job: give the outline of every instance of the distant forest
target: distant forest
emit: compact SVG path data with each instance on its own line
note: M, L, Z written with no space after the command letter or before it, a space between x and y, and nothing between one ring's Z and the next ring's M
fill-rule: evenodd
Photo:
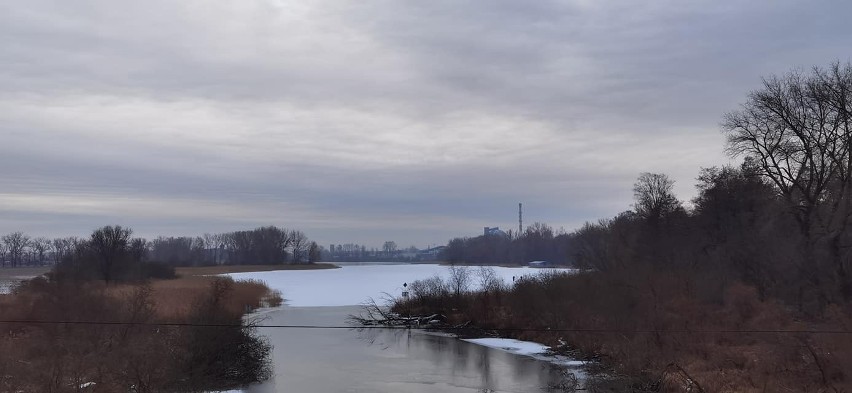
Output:
M385 261L404 262L435 261L442 257L442 251L445 247L441 246L424 249L420 249L414 246L400 249L395 241L385 241L381 249L371 248L368 249L365 245L350 243L342 244L331 244L328 250L322 248L322 260L330 262L380 262Z
M261 264L306 263L317 262L322 256L323 249L312 241L301 231L286 229L274 226L267 226L250 230L238 231L216 234L206 234L196 237L158 237L152 240L141 238L131 238L132 231L127 228L111 227L120 229L130 250L142 260L173 266L198 266L228 264L232 265ZM43 237L32 238L22 232L16 232L0 237L0 266L7 267L42 265L51 265L63 261L91 244L92 239L76 237L67 237L51 239Z
M440 259L453 263L461 263L482 265L495 264L512 264L516 265L525 264L532 261L544 261L554 265L572 265L575 260L572 249L574 234L562 232L556 232L547 224L535 223L527 228L519 235L513 232L492 231L476 237L462 237L452 239L440 253Z

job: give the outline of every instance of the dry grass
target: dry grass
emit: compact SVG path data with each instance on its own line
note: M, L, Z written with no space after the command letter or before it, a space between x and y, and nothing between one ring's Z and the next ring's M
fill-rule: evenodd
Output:
M86 324L56 324L0 323L0 391L23 391L79 392L78 385L89 381L96 382L97 391L125 391L132 385L139 392L176 391L206 391L212 388L228 388L263 377L268 347L261 340L250 338L250 331L239 328L222 329L93 324L87 322L182 323L212 323L230 325L239 324L245 312L263 305L273 295L263 283L258 281L235 281L226 277L191 277L168 280L157 280L140 284L106 285L102 282L50 282L44 279L31 280L14 295L0 296L0 320L85 321ZM206 361L216 355L233 361L211 364Z
M196 276L215 275L233 273L256 272L286 270L306 270L329 269L334 269L340 267L333 264L327 263L315 263L311 264L296 264L274 265L224 265L212 266L190 267L176 267L176 274L180 276Z
M218 277L203 275L186 275L176 279L164 280L154 280L150 283L151 295L155 312L158 318L169 321L178 321L184 319L192 310L198 299L206 294L212 283ZM232 288L224 306L229 312L242 314L264 306L277 306L281 304L280 292L269 289L263 281L253 280L238 280L233 283ZM127 284L108 287L108 291L118 298L126 297L136 289L136 285Z

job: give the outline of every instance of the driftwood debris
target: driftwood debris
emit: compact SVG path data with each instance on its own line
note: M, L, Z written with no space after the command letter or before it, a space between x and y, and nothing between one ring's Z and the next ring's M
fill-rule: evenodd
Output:
M360 313L356 315L350 315L349 320L354 324L365 326L400 326L423 327L433 327L437 328L446 327L446 317L440 314L435 314L423 316L407 316L396 313L390 311L389 307L383 306L373 299L363 304Z

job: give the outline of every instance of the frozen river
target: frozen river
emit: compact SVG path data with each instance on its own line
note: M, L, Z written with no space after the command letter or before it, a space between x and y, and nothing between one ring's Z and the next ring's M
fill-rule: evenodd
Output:
M46 273L49 269L45 267L17 267L11 268L5 267L7 268L0 268L0 295L10 293L14 287L23 281L28 280Z
M261 328L260 332L267 336L273 346L274 376L265 383L249 387L245 391L251 393L349 392L354 393L392 392L396 393L455 392L541 392L560 382L563 368L534 353L520 354L535 344L513 343L508 350L493 348L504 346L493 342L474 343L446 336L416 331L377 329L362 331L354 329L290 328ZM419 264L354 264L331 270L281 271L231 274L235 279L262 279L272 288L281 290L286 300L286 306L262 312L263 325L289 325L331 327L345 326L347 315L357 313L359 304L370 298L380 298L385 293L396 296L402 291L403 284L437 275L448 276L447 267ZM528 274L539 274L541 269L519 268L494 268L496 273L506 281Z

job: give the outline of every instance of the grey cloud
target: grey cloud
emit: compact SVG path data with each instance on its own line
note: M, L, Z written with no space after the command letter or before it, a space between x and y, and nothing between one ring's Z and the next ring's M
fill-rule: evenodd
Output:
M138 233L198 233L270 223L300 227L322 242L357 241L375 245L396 235L398 244L440 243L453 235L474 234L484 225L513 226L516 202L528 204L528 218L569 228L629 208L631 182L640 171L669 172L678 182L678 194L688 200L699 166L726 164L717 124L722 113L735 107L764 75L846 59L851 32L845 19L852 7L844 2L584 1L489 2L429 1L313 2L255 1L190 2L36 1L0 5L0 38L0 193L19 207L0 207L0 232L22 229L35 233L83 232L100 223L118 221L136 227ZM104 205L88 214L78 206L87 199Z

